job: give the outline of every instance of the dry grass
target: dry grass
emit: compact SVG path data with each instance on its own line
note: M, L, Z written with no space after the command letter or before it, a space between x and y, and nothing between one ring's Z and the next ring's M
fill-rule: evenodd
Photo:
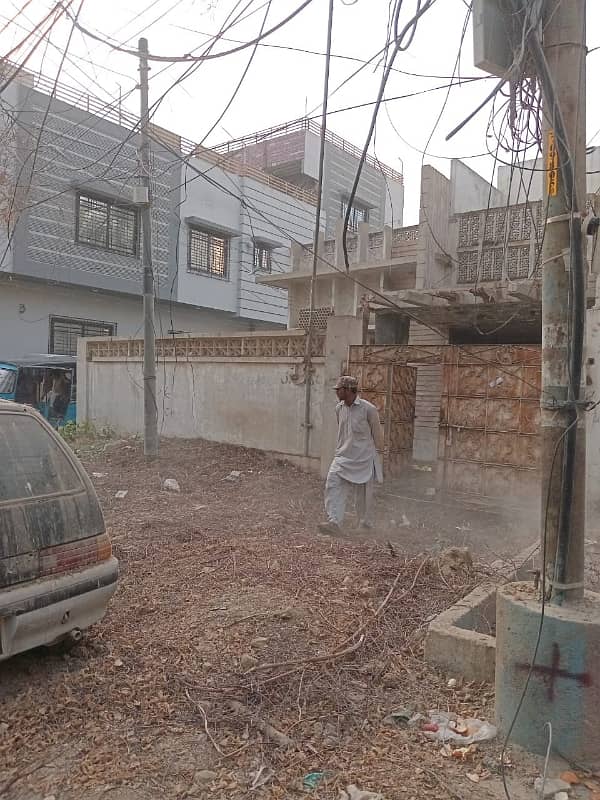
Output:
M440 708L488 718L492 715L490 687L464 686L453 689L421 659L426 622L466 593L476 582L475 574L441 578L435 559L392 554L385 544L321 537L315 531L320 512L321 481L257 452L202 442L165 442L158 463L145 465L137 442L133 440L104 448L86 447L82 454L90 471L107 474L95 479L122 570L121 584L107 617L69 657L32 652L0 666L0 761L11 784L5 797L108 798L288 798L300 796L302 775L324 769L330 775L311 795L317 799L336 798L347 782L382 792L387 800L432 797L492 798L484 783L474 786L464 777L469 768L443 760L437 746L415 731L386 726L382 720L394 708L408 705L420 710ZM212 783L198 783L193 775L204 768L218 773ZM177 478L183 491L179 495L162 489L164 478ZM242 471L238 480L223 480L233 469ZM278 734L293 741L290 747L279 747ZM113 497L118 489L129 490L123 501ZM266 784L248 793L261 767L257 782Z

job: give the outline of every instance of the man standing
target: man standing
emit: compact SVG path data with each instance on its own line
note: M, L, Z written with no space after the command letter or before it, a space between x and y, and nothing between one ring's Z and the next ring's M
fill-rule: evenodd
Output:
M378 450L383 450L383 438L378 411L374 405L358 396L358 380L351 376L341 376L334 386L339 402L336 407L338 429L335 455L327 476L325 490L325 508L328 521L318 526L321 531L327 533L340 533L343 522L346 504L350 491L354 490L357 515L361 529L371 529L372 523L373 479L382 482L382 470Z

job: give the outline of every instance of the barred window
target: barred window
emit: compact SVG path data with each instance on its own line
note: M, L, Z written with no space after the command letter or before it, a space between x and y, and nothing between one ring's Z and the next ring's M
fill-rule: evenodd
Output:
M138 211L134 207L79 193L77 197L76 228L76 240L81 243L102 248L125 255L136 255L138 250Z
M77 355L77 337L115 336L117 328L116 323L112 323L81 319L50 316L49 354Z
M272 273L272 248L260 242L254 242L254 272L263 272Z
M358 231L358 227L360 223L367 222L369 221L369 208L353 205L350 207L349 226L349 230L354 231ZM348 209L348 203L347 199L342 199L341 206L341 219L345 219Z
M221 278L227 278L229 267L229 239L222 235L190 226L188 236L188 271L195 273L201 273Z

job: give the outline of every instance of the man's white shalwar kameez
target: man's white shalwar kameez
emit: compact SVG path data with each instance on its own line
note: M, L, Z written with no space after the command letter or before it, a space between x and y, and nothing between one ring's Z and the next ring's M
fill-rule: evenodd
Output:
M373 479L382 482L382 466L377 449L383 449L383 440L379 416L375 406L362 398L356 398L350 407L343 401L336 406L338 431L335 455L328 473L325 489L325 509L329 521L341 526L344 520L345 508L349 493L354 489L357 516L361 525L372 525Z

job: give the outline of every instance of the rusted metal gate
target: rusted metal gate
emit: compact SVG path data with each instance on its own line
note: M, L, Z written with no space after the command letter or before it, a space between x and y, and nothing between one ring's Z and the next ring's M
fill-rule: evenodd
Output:
M541 350L534 346L505 346L490 347L478 346L450 346L442 348L443 374L438 455L441 462L443 487L447 490L497 499L524 501L538 498L540 490L540 463L539 404L541 381Z
M406 348L351 346L349 350L348 372L358 378L362 397L372 403L377 407L384 430L384 444L383 461L385 474L390 477L398 476L412 457L414 427L417 368L406 365ZM394 360L395 354L400 360ZM395 350L402 351L402 355Z

